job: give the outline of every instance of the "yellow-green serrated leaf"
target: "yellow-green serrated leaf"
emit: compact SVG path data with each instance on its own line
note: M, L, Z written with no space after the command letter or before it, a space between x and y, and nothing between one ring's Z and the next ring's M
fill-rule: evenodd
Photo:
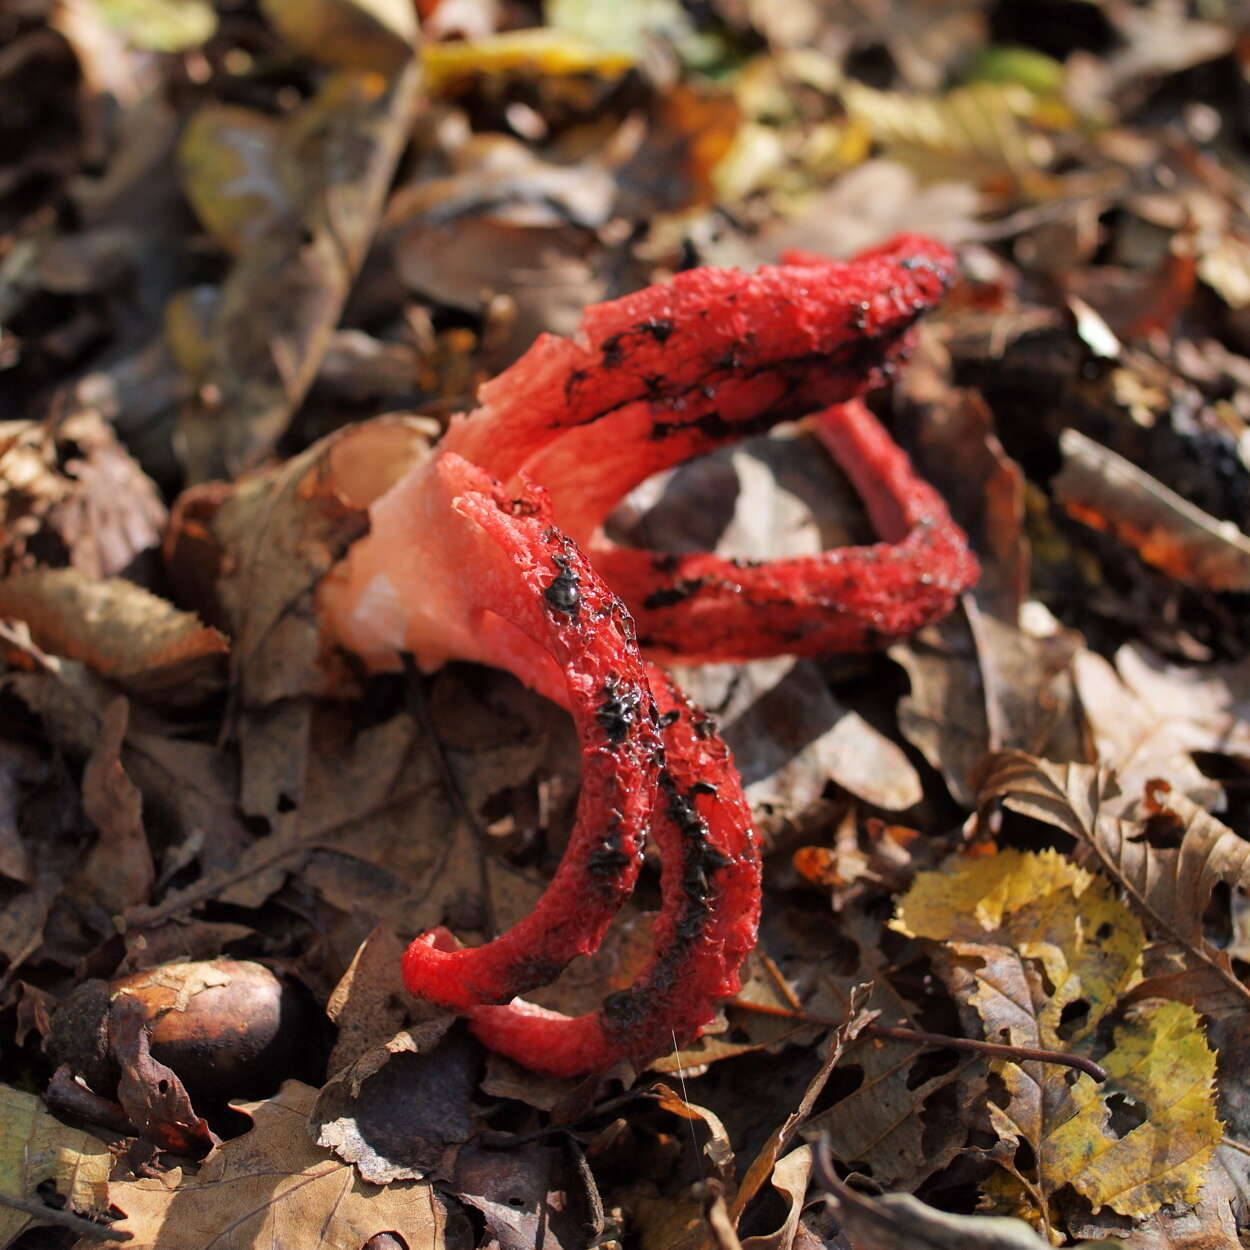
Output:
M1140 979L1144 929L1106 880L1076 867L1052 850L1038 854L1008 851L991 858L951 861L942 871L920 874L899 905L895 929L942 942L956 992L979 1013L987 1035L1021 1046L1071 1052L1099 1061L1110 1076L1104 1084L1056 1063L997 1061L993 1066L1005 1086L1006 1100L989 1108L991 1123L1007 1152L995 1156L1005 1171L985 1186L985 1197L995 1210L1031 1219L1054 1238L1052 1197L1069 1182L1098 1209L1105 1206L1129 1217L1147 1215L1166 1203L1194 1202L1221 1130L1213 1104L1214 1060L1194 1012L1183 1004L1154 1000L1138 1005L1116 1030L1111 1051L1101 1054L1099 1026ZM1019 1145L1028 1144L1027 1165L1016 1162Z
M1068 1179L1097 1209L1105 1205L1127 1216L1147 1215L1166 1203L1192 1204L1197 1199L1203 1173L1223 1133L1213 1105L1216 1056L1207 1043L1197 1015L1188 1005L1171 1001L1152 1001L1137 1009L1115 1033L1115 1047L1101 1060L1110 1077L1105 1088L1083 1078L1073 1089L1074 1102L1080 1090L1084 1099L1074 1118L1053 1133L1055 1180ZM1083 1131L1091 1104L1109 1098L1108 1088L1131 1099L1146 1113L1146 1119L1115 1140Z
M940 941L961 940L982 941L1002 925L1006 916L1055 893L1081 894L1091 882L1093 876L1053 850L1031 855L1009 849L997 855L951 861L944 870L918 874L911 888L900 902L892 928L908 936L929 938Z
M1141 1218L1168 1204L1192 1204L1197 1200L1205 1172L1223 1131L1214 1109L1215 1055L1207 1044L1196 1013L1184 1004L1154 999L1138 1007L1115 1033L1115 1047L1100 1060L1110 1076L1101 1086L1083 1073L1073 1079L1060 1069L1010 1063L997 1065L1009 1093L1006 1107L991 1106L991 1122L1003 1141L1028 1140L1038 1163L1032 1176L1000 1174L986 1188L986 1196L1000 1212L1021 1215L1047 1225L1047 1216L1036 1205L1068 1182L1087 1198L1095 1211L1107 1206L1122 1215ZM1118 1133L1109 1107L1114 1099L1142 1119Z
M0 1086L0 1246L7 1246L27 1227L41 1222L38 1218L4 1203L3 1198L38 1207L37 1187L50 1182L64 1199L69 1210L83 1215L98 1214L108 1206L108 1178L111 1156L104 1145L86 1133L61 1123L45 1110L39 1098L7 1086Z

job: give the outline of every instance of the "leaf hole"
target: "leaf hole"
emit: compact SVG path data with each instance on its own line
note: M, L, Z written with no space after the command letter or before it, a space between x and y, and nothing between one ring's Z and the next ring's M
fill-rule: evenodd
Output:
M1116 1138L1122 1138L1148 1120L1147 1110L1143 1104L1125 1094L1116 1093L1107 1098L1107 1105L1110 1115L1108 1122L1108 1129Z
M1065 1005L1062 1010L1058 1027L1056 1031L1059 1037L1066 1041L1072 1038L1086 1026L1089 1018L1089 1003L1083 999L1078 999Z

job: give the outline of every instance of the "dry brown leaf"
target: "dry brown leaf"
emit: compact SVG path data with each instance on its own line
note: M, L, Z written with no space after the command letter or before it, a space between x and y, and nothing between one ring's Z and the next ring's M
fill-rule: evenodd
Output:
M262 11L286 41L295 49L326 65L388 74L397 72L412 58L418 34L416 6L409 0L262 0Z
M411 1250L444 1250L449 1222L447 1209L428 1184L403 1181L380 1189L359 1180L352 1169L314 1145L306 1129L317 1091L290 1080L273 1099L235 1105L254 1122L250 1131L219 1146L198 1168L173 1169L157 1177L109 1184L109 1198L126 1216L115 1228L133 1234L132 1250L200 1250L207 1246L229 1244L233 1250L290 1245L319 1250L358 1250L377 1233L393 1230Z
M1136 821L1117 818L1113 801L1119 791L1113 772L1101 767L1055 764L1014 751L991 756L981 782L980 803L1000 799L1013 809L1059 828L1077 840L1083 855L1123 888L1135 909L1159 935L1181 947L1192 960L1208 969L1245 1002L1250 1002L1250 991L1234 974L1228 954L1215 948L1205 937L1202 923L1215 885L1220 882L1245 890L1250 888L1250 844L1186 797L1163 784L1149 787L1142 814L1148 819ZM1159 821L1179 845L1152 845L1151 834L1161 832Z
M169 852L165 873L176 871L198 860L206 870L234 863L243 847L252 840L242 825L237 807L237 765L232 755L210 744L195 742L160 732L157 727L140 731L132 726L127 734L121 763L146 800L180 834L180 842ZM14 674L5 681L31 710L40 716L51 740L73 755L84 757L90 753L102 732L104 710L116 692L80 665L64 661L54 673Z
M748 1204L772 1174L782 1154L800 1127L810 1120L815 1103L828 1081L835 1067L844 1056L849 1046L873 1019L866 1009L872 986L865 984L854 987L848 996L843 1021L833 1033L828 1043L828 1050L817 1072L809 1083L797 1106L773 1132L747 1169L730 1206L730 1217L736 1226Z
M326 1004L326 1014L336 1027L336 1039L326 1069L332 1075L351 1065L367 1051L397 1034L406 1018L415 1018L417 1002L404 986L401 971L401 959L406 946L389 926L379 924L357 949L350 965L333 990Z
M910 1042L865 1036L849 1048L838 1069L851 1091L805 1123L800 1133L808 1143L826 1139L837 1158L856 1169L871 1173L883 1186L912 1188L946 1165L966 1145L972 1112L984 1092L986 1069L979 1057L965 1056L953 1067L929 1065L925 1049ZM813 996L803 995L806 1010L834 1019L845 1018L849 992L855 983L872 978L873 991L867 1005L885 1024L922 1028L917 1005L901 995L890 981L892 966L881 949L886 937L879 922L858 910L843 915L834 936L821 932L819 954L799 946L800 968L810 963L819 988ZM766 925L764 946L776 959L789 952Z
M593 1202L585 1202L586 1182L594 1183L586 1166L577 1169L581 1185L569 1185L568 1152L546 1144L528 1143L506 1151L491 1151L471 1142L457 1156L453 1185L459 1201L478 1210L485 1221L488 1244L501 1250L530 1250L537 1245L546 1250L578 1250L603 1234L602 1212L596 1222Z
M425 451L430 426L415 420L381 419L331 436L274 470L242 481L232 489L218 482L186 492L177 503L166 549L166 564L178 577L180 595L189 602L218 602L233 635L233 665L242 704L255 709L306 693L332 691L336 684L320 663L323 646L313 597L319 582L369 526L364 503ZM377 477L388 478L380 485L370 484Z
M282 172L296 206L246 250L224 285L216 318L216 351L199 406L184 412L181 427L189 476L194 481L231 475L264 459L272 450L315 377L353 281L375 231L383 200L419 105L418 70L410 65L390 85L378 74L343 71L329 79L316 97L286 122L281 139Z
M192 614L183 612L134 583L118 578L94 580L75 569L40 569L0 579L0 615L23 621L43 650L81 661L101 676L132 693L172 704L196 703L220 688L229 641L215 629L207 628Z
M1114 769L1128 807L1137 802L1147 781L1159 777L1201 805L1223 806L1223 786L1203 774L1192 756L1201 751L1242 759L1250 756L1250 730L1246 718L1250 703L1250 663L1189 666L1168 663L1139 643L1127 643L1116 652L1113 666L1095 652L1083 651L1076 657L1073 671L1084 714L1092 732L1099 762Z
M758 827L766 836L806 824L830 780L873 807L900 812L919 802L923 795L918 774L900 747L834 696L816 663L782 657L736 665L709 665L675 670L683 690L714 714L734 755Z
M953 797L965 807L975 805L974 777L987 751L1002 743L1022 744L1058 756L1085 757L1072 671L1073 657L1079 642L1068 630L1037 636L988 615L963 620L953 617L890 649L889 655L908 672L912 692L899 703L900 726L905 736L941 773Z

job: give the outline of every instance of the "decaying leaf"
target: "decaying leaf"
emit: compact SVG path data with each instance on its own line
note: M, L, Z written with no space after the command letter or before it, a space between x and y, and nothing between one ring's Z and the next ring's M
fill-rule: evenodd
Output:
M856 1191L832 1174L822 1178L843 1227L854 1239L854 1245L861 1250L986 1250L1044 1250L1048 1244L1020 1220L1007 1217L955 1215L936 1209L908 1194L889 1194L876 1198ZM1082 1246L1102 1244L1081 1242Z
M1140 981L1145 933L1136 917L1115 898L1111 885L1051 851L1031 854L1008 850L993 856L955 861L944 871L921 874L899 904L894 928L942 943L940 965L957 995L977 1011L989 1038L1021 1046L1097 1055L1109 1078L1101 1086L1086 1073L1030 1060L995 1060L992 1065L1005 1084L1006 1102L990 1104L990 1117L1001 1147L990 1155L1002 1168L985 1191L994 1205L1028 1218L1053 1237L1062 1220L1058 1191L1069 1183L1098 1210L1107 1205L1123 1215L1147 1215L1168 1203L1194 1203L1222 1129L1214 1110L1214 1058L1192 1009L1178 1002L1150 1000L1135 1003L1108 1039L1105 1028L1122 997Z
M1069 514L1092 528L1108 531L1133 548L1143 560L1184 584L1216 590L1250 590L1250 540L1233 522L1217 520L1105 446L1070 428L1060 438L1065 467L1054 483L1056 495Z
M153 1178L111 1183L109 1199L126 1214L115 1228L131 1234L133 1250L199 1250L207 1246L228 1244L241 1250L287 1244L331 1250L358 1250L376 1234L392 1230L413 1250L443 1250L449 1219L447 1209L428 1184L402 1181L380 1188L359 1180L352 1169L313 1144L305 1125L317 1091L290 1080L273 1099L235 1105L254 1122L250 1131L217 1147L198 1168L175 1168Z
M318 1144L354 1166L363 1179L379 1185L443 1175L457 1149L481 1128L471 1101L480 1060L475 1047L462 1030L449 1031L454 1021L448 1013L438 1013L434 1018L403 1031L360 1056L351 1066L335 1076L319 1094L309 1120Z
M9 1246L24 1229L42 1224L56 1224L82 1232L88 1217L100 1217L108 1207L108 1179L111 1155L104 1145L86 1132L65 1125L48 1113L39 1098L5 1085L0 1085L0 1246ZM48 1186L65 1201L62 1209L42 1201L38 1191Z
M282 183L278 162L280 124L265 114L236 106L208 105L196 111L184 126L177 149L182 186L202 224L219 244L237 255L263 236L283 214L291 211L291 196Z

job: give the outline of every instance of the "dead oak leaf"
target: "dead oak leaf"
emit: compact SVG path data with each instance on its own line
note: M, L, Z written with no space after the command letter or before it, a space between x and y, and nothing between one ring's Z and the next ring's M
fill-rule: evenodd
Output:
M1140 644L1128 644L1117 650L1113 666L1093 652L1082 652L1074 663L1074 677L1087 721L1093 733L1099 761L1115 769L1121 789L1128 800L1137 800L1146 781L1162 777L1176 790L1203 806L1222 805L1223 793L1218 783L1203 775L1192 758L1195 752L1217 753L1240 758L1250 757L1250 663L1189 666L1169 664Z
M317 1091L289 1080L273 1099L235 1105L253 1120L253 1129L215 1149L198 1169L174 1169L157 1177L110 1184L109 1197L126 1215L114 1228L132 1234L134 1250L237 1250L284 1245L333 1250L356 1250L384 1230L398 1234L411 1250L444 1250L449 1213L429 1185L410 1181L379 1188L358 1180L352 1167L335 1159L313 1144L306 1125Z

